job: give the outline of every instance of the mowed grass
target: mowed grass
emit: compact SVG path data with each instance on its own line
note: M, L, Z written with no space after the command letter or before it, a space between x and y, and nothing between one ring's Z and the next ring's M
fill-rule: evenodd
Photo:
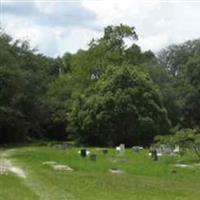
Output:
M196 166L184 169L175 167L175 163L191 162L195 161L195 157L190 155L183 158L176 156L165 156L161 158L156 162L149 157L146 150L139 152L134 152L130 149L125 151L124 155L118 155L114 149L109 149L108 155L103 155L101 148L90 148L91 152L97 154L97 161L92 161L88 158L83 158L78 154L79 148L72 148L64 150L59 150L52 147L25 147L18 148L10 154L9 159L18 166L25 170L27 178L23 179L11 174L7 175L0 175L0 200L77 200L120 200L124 199L129 200L200 200L200 167ZM56 171L50 166L42 164L47 161L55 161L59 164L66 164L75 170L73 171ZM122 174L113 174L108 171L112 168L116 168L125 172Z

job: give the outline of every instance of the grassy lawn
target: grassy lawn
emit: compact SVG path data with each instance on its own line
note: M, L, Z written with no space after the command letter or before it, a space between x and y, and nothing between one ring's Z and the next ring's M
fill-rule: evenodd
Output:
M9 158L14 164L21 167L28 176L24 179L16 176L10 173L7 175L0 175L0 200L77 200L119 200L123 199L130 200L200 200L200 166L196 166L189 168L179 168L174 166L175 163L192 162L195 158L191 156L181 158L177 156L166 156L161 158L156 162L151 160L147 151L144 150L138 153L131 150L126 150L125 154L121 156L116 153L114 149L109 149L108 155L102 155L102 149L96 148L89 149L90 151L97 154L97 161L92 161L88 158L81 158L78 153L79 149L74 148L63 150L59 150L52 147L25 147L18 148L10 153ZM55 171L51 166L42 164L47 161L55 161L60 164L66 164L75 170L73 171ZM122 174L113 174L108 171L112 168L116 168L125 172Z

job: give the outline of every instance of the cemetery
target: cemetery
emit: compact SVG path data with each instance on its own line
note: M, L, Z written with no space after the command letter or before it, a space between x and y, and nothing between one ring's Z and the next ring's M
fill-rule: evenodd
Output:
M118 200L125 199L129 200L136 199L147 200L162 199L166 200L177 199L183 199L198 200L200 193L199 189L200 185L200 165L196 156L188 151L183 157L178 153L171 155L167 146L163 145L156 149L158 154L162 153L162 156L157 156L157 159L149 155L150 149L137 146L130 148L126 148L124 144L120 144L115 148L70 147L60 148L62 144L57 148L52 145L23 147L12 149L4 149L0 150L1 159L0 160L0 171L3 166L1 162L3 159L10 163L6 173L0 172L0 189L0 200L13 200L13 196L12 191L16 193L16 186L18 194L14 200L19 200L24 199L28 196L30 200L42 199L47 200L67 199L72 200ZM10 168L16 168L22 171L26 176L22 177ZM158 152L161 148L163 152Z
M173 0L37 0L0 0L0 200L200 200L200 30L199 26L200 16L200 0L189 1Z

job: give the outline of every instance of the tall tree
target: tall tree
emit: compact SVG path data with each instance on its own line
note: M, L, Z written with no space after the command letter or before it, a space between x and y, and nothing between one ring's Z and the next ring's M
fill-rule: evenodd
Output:
M161 102L159 93L156 87L152 82L147 74L145 74L141 71L137 70L132 66L113 66L107 68L106 72L102 76L92 88L88 89L85 95L80 95L74 102L72 111L70 117L72 125L79 135L81 142L96 145L120 144L122 141L128 145L135 144L147 144L152 140L154 136L160 132L165 132L166 134L169 130L170 123L167 117L167 112L163 107Z

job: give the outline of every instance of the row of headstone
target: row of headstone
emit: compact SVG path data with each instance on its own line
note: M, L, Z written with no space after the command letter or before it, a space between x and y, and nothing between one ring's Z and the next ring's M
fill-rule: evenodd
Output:
M125 150L125 145L124 144L120 144L120 145L116 147L116 151L120 153L123 153ZM143 147L139 146L133 146L132 148L135 152L139 152L139 151L143 150Z
M72 148L70 147L74 146L70 143L65 142L67 143L57 144L56 143L55 148L60 150L64 150L68 148Z
M150 147L150 151L149 155L153 154L152 153L152 151L156 150L157 154L157 156L168 155L173 155L177 153L179 153L180 149L179 150L179 145L172 146L170 145L163 144L158 147Z
M120 144L120 145L116 147L116 151L121 155L125 152L125 144ZM82 148L79 152L79 154L82 155L80 156L84 158L88 156L90 153L86 148ZM143 149L143 147L139 146L133 146L132 149L137 152ZM96 162L97 156L96 154L91 154L90 156L91 160L95 160ZM104 155L108 154L108 149L103 149L102 152Z
M95 154L90 154L90 151L85 148L83 148L78 152L81 156L82 157L84 158L90 155L90 159L93 161L96 161L97 159L97 155ZM103 149L102 152L104 155L108 154L108 149Z

